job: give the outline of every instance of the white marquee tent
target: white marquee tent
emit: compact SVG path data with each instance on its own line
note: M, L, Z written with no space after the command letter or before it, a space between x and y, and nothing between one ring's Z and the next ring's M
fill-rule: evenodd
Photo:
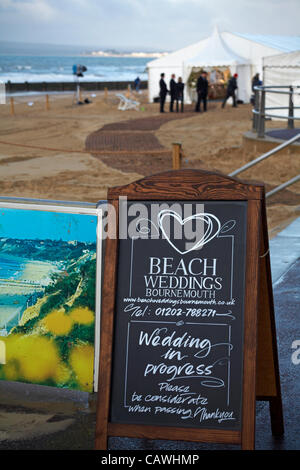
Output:
M220 67L225 67L230 68L231 73L238 73L239 77L239 81L238 98L244 101L248 100L247 90L245 84L250 80L251 82L251 67L249 61L245 58L240 56L232 51L226 44L222 38L217 28L215 28L214 32L207 40L205 45L197 55L183 62L183 78L186 83L193 68L197 68L201 69L203 67L209 68ZM186 101L191 102L193 97L191 89L187 87L186 94Z
M164 72L167 85L173 72L177 78L181 76L186 84L190 72L193 67L221 67L228 66L232 74L237 72L239 76L238 82L239 88L237 97L245 102L250 102L251 92L251 79L254 74L258 72L262 77L263 65L263 58L281 53L294 51L300 48L300 37L272 36L268 36L241 34L226 32L220 33L216 27L211 36L192 45L183 48L166 56L152 61L147 64L148 76L148 90L150 103L159 95L159 84L160 74ZM186 85L185 102L191 102L192 94Z
M266 57L263 60L263 81L265 86L290 86L299 87L294 89L294 94L293 101L295 106L300 108L300 47L298 51ZM289 103L289 95L285 95L270 93L266 93L266 107L288 107ZM272 114L277 114L288 115L287 110L272 110ZM300 109L295 109L294 114L295 116L300 117ZM288 92L288 88L283 90Z

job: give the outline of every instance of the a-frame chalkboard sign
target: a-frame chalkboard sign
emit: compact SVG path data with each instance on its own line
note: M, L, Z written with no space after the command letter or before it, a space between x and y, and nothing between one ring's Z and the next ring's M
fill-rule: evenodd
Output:
M264 190L262 184L251 184L219 174L197 170L179 170L151 176L122 187L113 188L108 191L108 223L110 235L106 242L101 327L100 362L95 449L107 450L109 436L180 440L212 443L239 444L244 449L255 449L255 399L269 400L273 435L283 434L283 421L277 351Z

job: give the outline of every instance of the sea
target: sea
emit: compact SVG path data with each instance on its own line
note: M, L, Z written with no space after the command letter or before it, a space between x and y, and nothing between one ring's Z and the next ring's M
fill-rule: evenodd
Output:
M9 279L12 283L18 279L24 270L26 262L24 259L12 256L7 256L0 254L0 337L8 334L11 328L17 325L22 313L25 309L27 301L28 295L20 289L11 288L12 292L9 296L7 293L7 287Z
M86 67L87 71L83 73L81 80L88 81L98 81L102 82L113 81L133 81L138 75L141 80L147 80L146 65L150 58L116 57L99 57L65 56L67 57L57 56L46 57L40 56L10 56L0 55L0 80L3 84L9 81L13 83L36 82L67 82L74 81L74 76L72 72L73 65L82 65Z
M0 42L0 83L5 83L10 80L13 83L36 82L67 82L74 81L73 68L74 65L81 65L85 66L87 70L83 74L82 81L133 81L138 75L142 81L147 79L146 65L154 58L150 57L134 57L126 55L99 56L91 55L91 51L81 51L77 48L66 47L42 46L4 42Z

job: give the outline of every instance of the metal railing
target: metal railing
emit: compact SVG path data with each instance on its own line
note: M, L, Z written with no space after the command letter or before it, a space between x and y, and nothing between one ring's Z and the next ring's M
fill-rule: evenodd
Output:
M267 193L266 194L266 198L267 198L283 189L284 189L289 186L296 183L296 182L300 181L300 175L297 175L297 176L282 184L276 187Z
M288 146L300 138L300 132L287 141L274 148L262 155L251 161L234 171L227 176L235 176L269 157L273 155L284 148ZM299 174L288 181L280 185L267 193L266 194L266 198L267 198L285 188L299 181L300 181L300 174Z
M294 96L295 90L299 89L299 95L300 93L300 86L292 86L257 86L253 89L255 93L254 98L253 121L252 131L257 133L257 137L264 138L265 134L265 123L266 117L283 119L287 119L287 125L288 129L294 129L294 120L300 120L300 118L294 115L294 109L300 109L300 106L294 106ZM250 162L230 173L229 176L235 176L280 151L300 139L300 128L299 132L288 140L284 142ZM266 93L273 93L289 95L289 107L265 107ZM300 176L299 174L265 194L267 198L285 188L300 181ZM270 113L270 111L279 110L284 110L288 109L288 115Z
M263 86L263 85L254 87L254 98L253 119L252 131L257 133L258 138L264 138L265 134L265 122L266 118L278 118L287 120L287 127L290 129L294 129L294 120L300 120L300 118L294 115L294 109L300 109L300 106L294 106L294 93L300 94L300 86L295 86L289 85L283 86ZM288 106L284 107L283 106L273 107L266 107L266 93L271 93L285 95L289 95L289 101ZM280 113L280 110L289 110L287 115ZM274 111L279 111L279 114L272 112ZM297 92L299 88L299 92Z
M230 173L229 176L235 176L243 171L244 171L255 165L265 159L273 155L279 151L293 143L295 141L299 139L300 139L300 131L299 129L299 133L287 141L272 149L259 157L249 162L243 166L236 170Z
M298 134L287 141L281 144L273 149L269 151L252 161L248 163L236 170L230 173L229 176L235 176L243 171L244 171L278 152L300 138L300 131ZM267 198L285 188L299 181L300 181L300 175L297 175L288 181L280 185L267 193L266 194L266 198Z

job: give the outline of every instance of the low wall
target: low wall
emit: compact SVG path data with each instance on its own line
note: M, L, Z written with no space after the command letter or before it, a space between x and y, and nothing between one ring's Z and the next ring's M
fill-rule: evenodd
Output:
M58 92L75 91L77 83L75 82L36 82L14 83L9 81L5 84L7 93L28 92ZM80 86L83 91L92 91L103 90L106 88L109 90L122 90L126 89L130 84L133 89L134 87L134 81L102 82L88 82L80 81ZM142 89L147 89L147 81L142 81L140 87Z
M266 134L264 138L258 138L256 133L251 132L253 131L249 131L243 134L243 149L250 152L255 152L264 153L278 146L286 140L276 139ZM291 154L300 153L300 143L293 143L286 148L281 151Z

